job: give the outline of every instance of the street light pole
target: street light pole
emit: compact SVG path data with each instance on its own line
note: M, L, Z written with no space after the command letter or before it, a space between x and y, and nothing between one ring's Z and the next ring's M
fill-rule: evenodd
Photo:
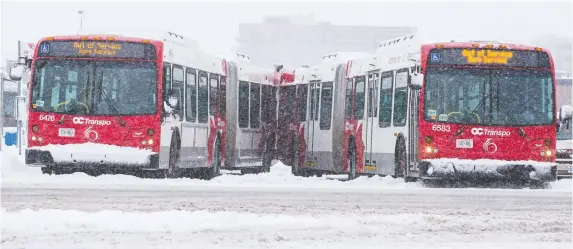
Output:
M82 33L81 32L83 27L83 21L84 11L82 10L78 10L78 14L80 19L80 26L79 30L78 35Z

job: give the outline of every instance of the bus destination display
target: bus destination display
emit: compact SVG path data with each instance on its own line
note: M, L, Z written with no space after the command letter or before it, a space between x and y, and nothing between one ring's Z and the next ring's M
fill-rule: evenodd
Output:
M546 68L550 67L549 56L544 52L539 51L509 50L479 49L447 48L442 49L434 49L430 52L428 60L429 64L456 65L486 65L505 66L528 67L537 67Z
M149 57L155 57L153 46L150 44L127 42L97 41L47 41L40 44L38 55L40 56L57 57L102 57L125 58L148 59L154 59Z

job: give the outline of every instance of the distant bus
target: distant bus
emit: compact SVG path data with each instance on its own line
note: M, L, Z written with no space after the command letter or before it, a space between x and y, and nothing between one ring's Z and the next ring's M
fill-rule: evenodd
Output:
M17 127L17 121L15 117L16 113L15 112L15 100L18 93L18 87L16 82L12 81L5 80L4 83L3 106L3 111L2 115L3 121L3 127Z
M382 43L375 54L337 63L326 62L320 65L282 72L293 76L283 77L289 81L280 82L279 91L282 96L279 108L288 109L295 122L283 123L279 120L279 134L293 139L283 150L293 166L293 174L308 175L326 173L346 173L351 180L359 175L392 175L406 180L425 179L449 179L487 177L542 181L556 180L556 128L555 77L552 57L546 49L491 42L459 42L425 43L413 35L389 40Z
M237 169L247 173L267 172L270 167L273 140L264 127L275 122L272 108L267 108L266 103L273 99L273 69L259 68L245 62L231 62L205 53L194 42L176 34L169 33L156 39L110 35L63 36L43 38L39 41L33 56L29 101L28 144L25 155L26 165L42 167L42 172L59 174L81 171L96 175L108 172L132 172L146 176L173 178L183 176L210 179L219 175L221 169Z

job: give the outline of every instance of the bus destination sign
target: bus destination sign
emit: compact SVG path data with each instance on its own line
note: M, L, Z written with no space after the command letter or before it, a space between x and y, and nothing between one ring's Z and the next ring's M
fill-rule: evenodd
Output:
M152 59L156 58L154 49L151 44L128 42L104 41L79 41L48 41L41 43L38 51L38 55L44 57L100 57L124 58L145 59Z
M430 51L428 63L430 64L447 65L481 65L504 66L527 67L549 68L550 64L549 57L547 53L540 51L510 50L481 49L453 48L443 48L441 49L434 49Z

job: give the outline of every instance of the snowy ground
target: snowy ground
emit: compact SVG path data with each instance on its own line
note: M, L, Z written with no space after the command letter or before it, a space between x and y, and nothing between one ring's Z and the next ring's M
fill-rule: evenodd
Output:
M565 180L552 183L549 189L533 190L529 189L437 188L426 188L416 183L408 183L388 177L361 178L348 182L330 180L326 178L304 178L291 176L289 167L279 164L273 166L271 173L245 176L223 175L211 181L183 179L141 179L129 176L108 176L92 177L78 173L72 175L54 176L41 175L39 168L29 168L22 164L22 158L17 156L17 148L4 148L1 156L2 186L2 248L259 248L461 248L572 248L572 181Z

